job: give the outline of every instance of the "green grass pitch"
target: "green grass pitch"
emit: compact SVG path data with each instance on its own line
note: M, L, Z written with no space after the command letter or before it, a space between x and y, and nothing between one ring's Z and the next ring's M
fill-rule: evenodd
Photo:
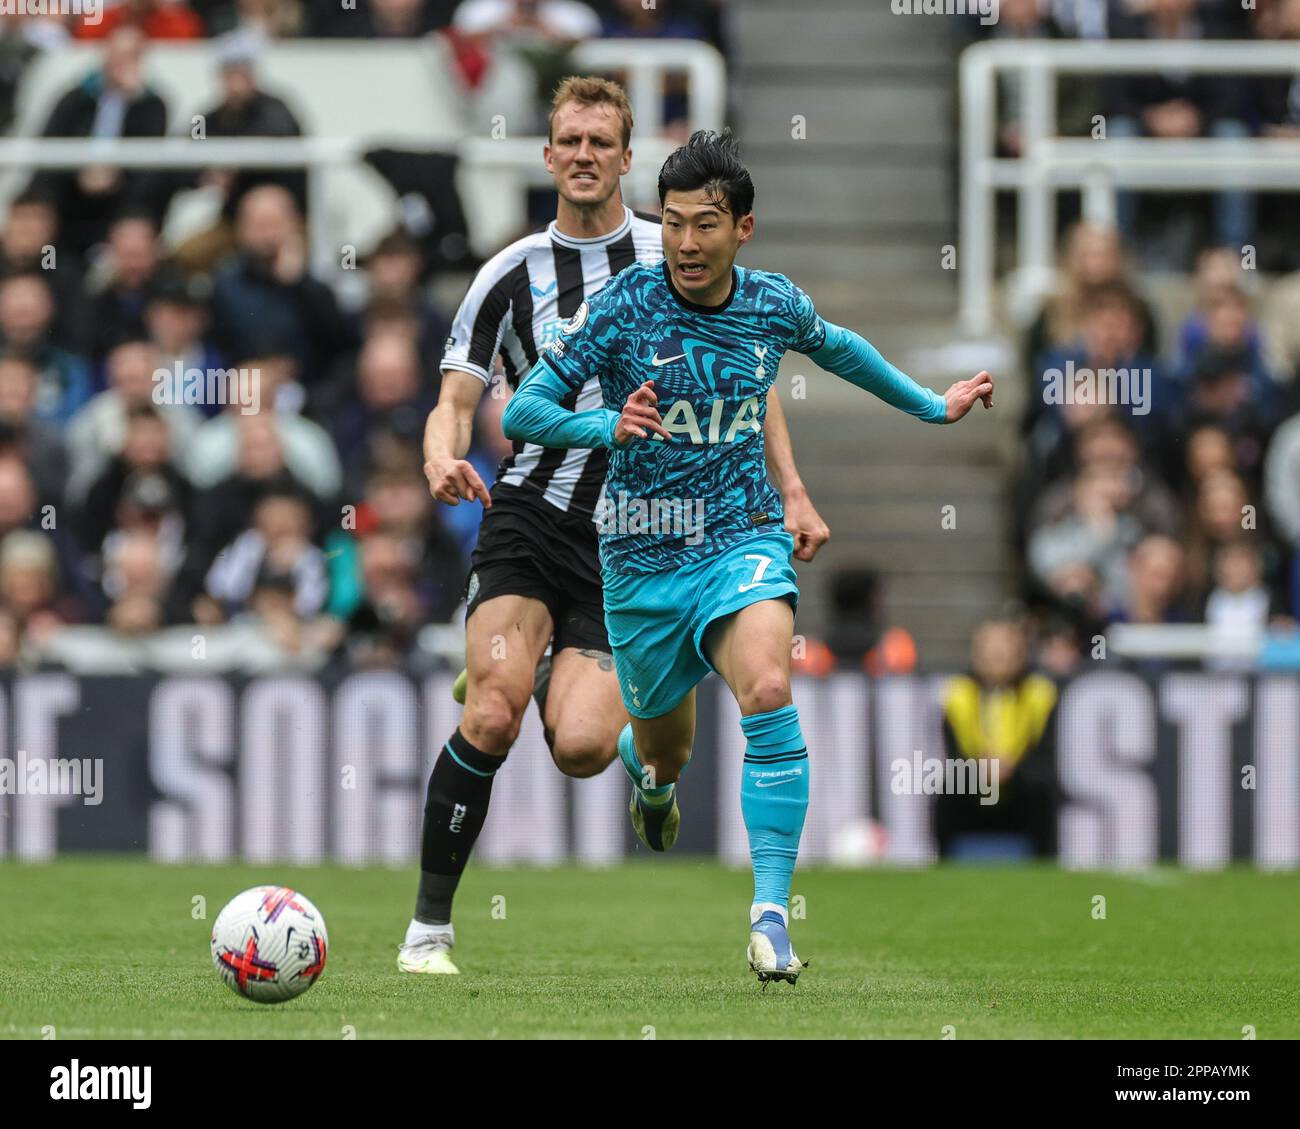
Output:
M459 978L400 974L394 962L414 893L413 871L279 866L162 866L120 857L0 866L0 1037L38 1039L49 1025L58 1038L346 1038L555 1037L645 1038L862 1037L941 1039L949 1025L955 1038L1240 1038L1249 1024L1261 1039L1300 1037L1300 875L1245 870L1203 875L1164 869L1137 876L1071 873L1039 867L799 872L794 886L806 914L791 931L799 953L812 963L797 985L759 986L745 964L748 873L688 859L636 861L610 870L470 868L457 901ZM325 914L332 944L324 977L303 998L274 1007L243 1001L218 981L207 950L211 923L229 897L248 886L271 881L301 888ZM206 917L192 916L197 895L206 899ZM1105 898L1105 919L1094 916L1097 895Z

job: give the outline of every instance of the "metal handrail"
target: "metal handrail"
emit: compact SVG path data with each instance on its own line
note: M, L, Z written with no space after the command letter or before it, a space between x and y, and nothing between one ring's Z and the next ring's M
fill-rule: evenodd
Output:
M961 191L959 258L960 319L965 332L982 335L992 329L994 311L996 224L995 192L1000 188L1019 191L1019 266L1042 280L1051 276L1055 235L1055 193L1064 187L1083 190L1085 217L1112 221L1118 187L1180 192L1226 188L1300 189L1300 143L1274 139L1202 139L1187 141L1124 138L1105 141L1056 138L1056 75L1068 73L1108 74L1177 71L1225 75L1300 74L1300 43L1207 40L1190 42L1105 41L1096 42L995 41L975 45L962 54L960 66L961 114ZM997 75L1017 71L1024 77L1021 159L996 157Z

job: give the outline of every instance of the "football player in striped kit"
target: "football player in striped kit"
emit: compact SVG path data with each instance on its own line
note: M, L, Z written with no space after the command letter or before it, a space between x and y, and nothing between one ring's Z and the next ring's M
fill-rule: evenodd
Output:
M551 448L520 442L503 462L490 492L466 458L479 399L492 382L498 355L511 389L581 314L585 301L628 266L663 260L662 228L657 217L637 215L623 204L619 178L630 170L632 113L624 90L603 78L569 78L554 94L545 159L559 195L557 218L547 228L507 246L480 270L461 305L443 356L440 399L425 428L425 470L433 497L449 505L478 499L486 508L467 583L465 709L458 727L440 751L429 782L423 822L420 878L415 911L399 951L398 966L409 972L453 973L451 907L457 885L487 814L493 778L515 740L548 644L553 656L542 710L544 729L555 763L568 776L587 777L602 772L617 755L619 734L628 721L606 635L597 530L609 454L604 450ZM773 391L768 404L768 472L781 497L798 558L809 561L830 535L800 481L779 400ZM564 406L579 412L601 406L600 382L594 378L571 394Z

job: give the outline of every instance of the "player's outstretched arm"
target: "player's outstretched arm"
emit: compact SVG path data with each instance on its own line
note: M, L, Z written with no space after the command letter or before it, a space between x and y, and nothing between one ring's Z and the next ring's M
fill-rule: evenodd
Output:
M959 382L944 397L925 388L891 364L866 340L852 331L829 323L824 323L826 331L825 342L820 348L807 354L813 361L826 370L870 392L891 405L926 422L943 424L956 421L970 409L975 399L983 399L987 408L992 406L992 378L983 373L973 381Z
M444 370L438 403L428 416L424 434L424 469L433 497L448 505L457 506L461 500L481 499L485 507L492 505L490 493L473 467L464 457L470 447L474 416L484 388L483 379L469 372L449 368Z
M522 381L509 402L502 419L503 432L506 438L557 448L598 448L615 446L614 436L619 414L603 408L577 413L564 407L561 402L572 390L544 361L539 361Z

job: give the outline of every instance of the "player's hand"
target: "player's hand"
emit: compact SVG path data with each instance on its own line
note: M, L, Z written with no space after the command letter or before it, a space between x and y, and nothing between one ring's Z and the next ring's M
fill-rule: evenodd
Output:
M424 463L424 471L429 482L431 495L437 500L451 506L459 505L461 500L481 500L486 509L492 505L490 493L471 464L467 460L444 459L434 459Z
M946 391L945 398L947 408L945 422L951 424L963 418L971 409L977 400L982 400L986 409L991 409L993 403L994 379L988 372L981 372L969 380L956 382Z
M661 418L656 406L658 398L653 389L654 380L647 380L628 397L615 428L614 437L616 443L622 447L635 438L647 439L651 432L669 440L672 436L663 428Z
M811 561L819 549L830 539L830 530L805 492L783 500L785 530L791 534L795 544L794 558L803 561Z

